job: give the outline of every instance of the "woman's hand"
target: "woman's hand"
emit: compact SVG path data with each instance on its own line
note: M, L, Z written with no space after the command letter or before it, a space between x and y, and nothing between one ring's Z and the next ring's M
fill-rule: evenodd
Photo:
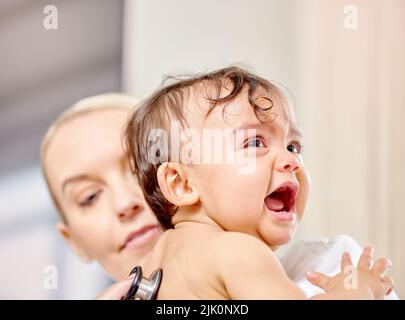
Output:
M117 282L111 286L106 289L96 297L96 300L122 300L128 291L130 287L135 276L135 274L132 274L127 278L123 280Z
M334 277L330 277L321 273L315 272L311 272L307 273L307 277L310 282L326 291L326 293L333 294L333 297L344 299L383 299L385 294L386 296L392 292L394 286L394 282L392 278L384 274L386 270L392 266L391 260L384 258L380 258L373 264L373 246L365 247L361 256L357 267L354 267L349 254L347 253L343 254L341 262L341 272Z

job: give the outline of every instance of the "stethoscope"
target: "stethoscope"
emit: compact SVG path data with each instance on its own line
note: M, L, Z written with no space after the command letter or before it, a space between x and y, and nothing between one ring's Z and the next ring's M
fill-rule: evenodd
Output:
M149 278L143 277L142 267L137 266L132 269L129 275L135 274L132 284L128 291L123 300L155 300L162 280L162 269L157 269L151 274Z

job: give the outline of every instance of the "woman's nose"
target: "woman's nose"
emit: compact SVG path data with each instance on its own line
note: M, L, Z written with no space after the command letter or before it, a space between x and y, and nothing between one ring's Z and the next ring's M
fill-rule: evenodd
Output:
M300 161L297 157L287 150L286 152L283 152L279 155L277 159L277 163L276 167L278 171L283 172L292 172L297 171L300 167L301 166Z
M142 200L140 196L137 191L123 183L121 183L119 187L117 186L114 191L114 204L115 210L117 217L121 220L127 220L131 219L138 214L144 210L144 205Z
M133 198L122 202L118 207L117 205L117 215L120 220L129 220L133 218L133 217L137 215L144 210L144 207L142 203Z
M113 196L114 210L118 218L123 221L132 219L133 218L145 209L143 201L138 189L133 185L132 180L130 184L130 182L122 176L117 176L115 180L111 182L113 192Z

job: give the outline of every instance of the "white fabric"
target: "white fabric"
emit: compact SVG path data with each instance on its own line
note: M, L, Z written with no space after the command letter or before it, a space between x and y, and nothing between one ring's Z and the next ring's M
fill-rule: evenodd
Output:
M344 252L349 252L351 256L353 263L357 264L362 251L360 246L352 237L345 235L339 235L331 239L323 238L319 238L301 241L296 244L281 256L280 260L284 267L288 275L305 293L309 297L323 292L323 290L311 284L305 277L306 272L310 270L318 271L328 275L332 276L340 272L340 265L341 257ZM398 300L398 297L394 291L390 295L386 296L385 300Z

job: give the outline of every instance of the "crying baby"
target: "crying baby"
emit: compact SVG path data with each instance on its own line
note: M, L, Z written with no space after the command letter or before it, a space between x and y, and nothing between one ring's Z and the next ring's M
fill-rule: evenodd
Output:
M305 294L286 274L274 252L293 238L298 224L304 215L310 188L309 176L302 159L302 135L297 127L294 113L280 89L269 81L240 68L232 67L180 80L157 91L144 101L131 117L126 130L127 144L135 173L143 190L146 199L165 231L155 246L144 268L147 274L158 268L163 268L163 278L157 299L306 299ZM313 298L381 299L390 287L372 269L355 268L360 274L357 290L345 288L343 271L332 278L321 274L312 274L311 282L323 288L326 292ZM207 132L217 132L224 143L204 143ZM189 143L181 133L179 139L174 139L173 123L177 123L182 132L188 131ZM372 261L370 251L366 248L358 265ZM352 264L348 255L342 257L342 268Z

